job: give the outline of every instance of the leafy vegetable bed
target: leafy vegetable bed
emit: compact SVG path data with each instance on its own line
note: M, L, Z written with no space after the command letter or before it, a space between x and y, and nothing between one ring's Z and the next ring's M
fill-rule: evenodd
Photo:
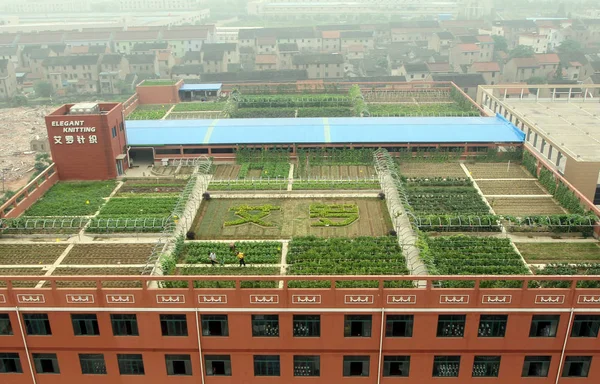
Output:
M440 237L435 238L424 236L419 239L420 256L427 266L430 274L447 275L507 275L530 274L529 270L520 257L512 247L510 239L506 239L487 237L474 237L459 235L458 236ZM481 287L511 287L516 288L520 287L521 282L495 281L485 281L481 283ZM444 288L472 287L474 282L466 281L445 281L442 284Z
M104 202L104 198L109 196L115 187L115 183L111 181L104 181L100 182L60 182L54 186L48 191L29 209L25 212L23 216L76 216L93 215L100 207Z
M368 104L367 106L371 115L396 116L458 116L480 116L477 111L462 108L456 103L446 103L414 104L395 104Z
M172 180L161 182L154 181L152 182L145 182L134 180L126 181L124 185L119 190L116 196L119 197L134 197L140 194L173 194L177 197L181 191L182 192L186 185L187 180Z
M535 275L600 275L600 263L578 264L563 264L559 263L557 264L549 264L541 269L535 269ZM546 281L538 281L539 286L545 288L569 288L571 283L568 281ZM581 281L577 283L577 288L600 288L600 281L596 280L592 280L590 281Z
M293 182L293 190L379 190L381 187L378 181L366 180L342 180L338 181L320 180L305 181L301 180Z
M71 276L75 275L82 276L107 276L111 275L115 276L136 275L141 275L142 271L142 268L101 267L95 268L80 268L58 267L53 271L52 276ZM139 282L131 281L103 281L102 286L109 288L130 288L134 287L138 288L142 286ZM57 287L84 287L89 288L96 287L96 283L93 281L72 281L68 282L57 282Z
M9 276L13 275L18 276L39 276L43 275L47 272L40 268L0 268L0 276ZM25 287L30 288L35 287L39 281L32 281L12 280L13 285L14 287L25 288ZM5 288L7 283L0 281L0 288Z
M183 103L179 103L174 106L173 112L182 112L203 111L220 111L224 109L227 103L225 102L187 102Z
M211 181L208 187L208 191L229 191L252 190L286 190L289 182L275 179L258 179L256 180L231 180Z
M471 174L472 177L476 179L492 179L515 178L530 178L534 179L535 178L518 163L511 163L505 162L503 163L474 163L476 164L469 163L465 164Z
M140 198L112 198L103 208L98 216L93 219L87 230L89 232L156 232L161 231L164 226L166 220L170 215L178 201L178 197Z
M67 248L67 244L0 244L0 264L9 265L16 265L20 264L24 265L47 264L52 264L62 253Z
M249 265L245 267L190 267L178 268L174 274L183 275L235 276L245 276L250 275L254 276L265 275L271 275L275 276L280 274L280 267L254 267ZM194 288L235 288L235 281L216 281L194 280ZM241 281L241 288L278 288L278 280L272 281ZM168 288L182 287L186 285L186 282L172 281L174 282L165 282L164 285Z
M178 263L193 264L210 264L209 256L210 252L215 252L218 261L227 264L238 264L238 259L230 249L230 243L218 242L195 242L191 243L185 243L183 253ZM235 242L235 249L244 253L246 264L278 264L281 260L281 250L282 244L278 242Z
M395 237L389 237L360 237L355 239L339 238L326 239L314 237L302 237L294 238L290 243L287 258L288 268L287 275L404 275L408 273L404 257ZM329 282L290 281L290 288L324 288L329 287ZM355 287L378 287L377 282L344 281L337 284L338 287L346 288ZM386 282L386 287L410 286L410 282Z
M353 112L351 111L349 107L312 107L310 108L302 108L298 109L297 118L319 117L349 117L353 116Z
M481 180L476 182L484 195L544 195L548 193L541 188L539 184L534 180Z
M418 215L424 215L433 214L437 215L446 214L489 214L489 209L474 187L470 186L461 186L457 187L440 185L438 186L420 186L420 182L414 183L409 182L406 189L408 201L413 211Z
M399 169L402 175L408 177L466 177L465 173L459 163L439 163L417 162L404 162L399 164Z
M272 108L325 107L333 107L342 106L351 107L352 101L347 95L327 94L315 94L306 96L292 95L265 95L243 96L238 100L238 108Z
M133 112L126 117L126 120L159 120L163 118L171 107L171 105L154 105L150 106L145 106L136 108Z
M296 114L296 110L293 108L240 108L231 113L230 117L233 118L293 118Z
M521 216L532 215L543 215L564 214L565 212L551 197L531 198L505 198L492 197L486 198L496 214L503 215L517 215Z
M557 263L572 263L592 261L600 261L600 243L596 242L566 243L555 243L515 243L520 252L527 262L535 264Z
M152 251L154 244L76 244L67 255L61 264L67 265L76 264L84 265L105 264L145 264Z
M255 162L241 163L238 175L238 179L244 179L248 177L251 170L256 170L260 171L260 177L265 178L286 178L289 176L290 164L287 162L276 162L266 161L264 162Z

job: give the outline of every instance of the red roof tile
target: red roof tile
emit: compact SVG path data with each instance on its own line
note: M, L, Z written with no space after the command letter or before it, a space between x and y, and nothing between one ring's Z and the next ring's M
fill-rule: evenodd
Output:
M538 54L534 55L539 64L557 64L561 61L558 55L554 53L550 53L552 54Z
M442 72L446 73L448 72L452 72L452 66L448 63L426 63L427 66L430 72Z
M474 62L471 67L471 69L477 72L499 72L500 70L499 64L496 62Z
M468 52L479 51L480 49L480 47L476 44L458 44L457 46L460 51L464 52Z
M534 68L539 66L539 64L536 58L534 57L523 57L521 58L514 58L511 60L515 63L516 67L527 67Z
M340 37L340 32L338 31L322 31L322 38L325 39L339 39Z
M484 43L494 43L494 42L493 38L489 35L480 35L476 37L479 42Z
M277 62L277 55L271 54L263 54L259 55L256 55L255 60L255 64L276 64Z

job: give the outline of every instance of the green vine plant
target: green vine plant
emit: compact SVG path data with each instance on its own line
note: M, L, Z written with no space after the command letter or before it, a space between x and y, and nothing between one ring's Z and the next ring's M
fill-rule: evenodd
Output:
M252 223L264 227L274 227L276 224L262 220L266 217L273 211L277 211L282 208L278 206L267 205L257 206L243 205L229 208L229 211L234 211L235 214L241 218L234 220L224 222L224 227L242 225L248 223Z
M317 203L315 204L311 204L309 208L309 215L311 219L319 219L311 223L311 227L338 227L347 226L353 223L359 219L359 207L355 204L321 204ZM337 220L331 220L333 219L339 219Z

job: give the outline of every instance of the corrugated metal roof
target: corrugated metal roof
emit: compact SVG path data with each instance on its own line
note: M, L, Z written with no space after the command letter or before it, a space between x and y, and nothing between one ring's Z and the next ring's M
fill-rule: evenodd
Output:
M501 143L523 142L525 135L499 114L497 117L466 117L450 118L446 117L396 118L323 118L249 119L193 120L156 120L140 121L134 120L126 122L128 146L167 145L271 144L314 143L318 144L335 143Z
M181 88L179 89L182 91L216 91L221 89L222 85L221 83L216 83L214 84L183 84Z

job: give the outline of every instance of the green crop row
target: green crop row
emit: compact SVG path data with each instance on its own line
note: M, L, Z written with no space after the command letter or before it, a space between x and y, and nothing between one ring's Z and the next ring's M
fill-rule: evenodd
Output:
M231 113L230 118L293 118L296 114L296 110L293 108L241 108L236 110Z
M416 186L412 187L410 184L406 190L409 205L411 210L418 215L442 215L447 214L456 215L489 214L489 208L478 193L474 187L422 187Z
M158 110L135 110L130 114L126 118L126 120L159 120L163 118L166 114L167 110L165 109Z
M178 261L180 263L191 264L210 263L209 254L214 251L219 263L228 264L237 264L238 260L231 248L230 243L218 242L195 242L193 243L186 243L184 247L183 253ZM280 263L281 257L281 250L282 244L278 242L234 242L235 250L244 253L246 264L276 264Z
M280 271L280 267L254 267L249 265L245 267L187 267L176 269L173 274L177 274L185 276L195 275L202 276L254 276L279 275ZM196 280L193 282L194 288L235 288L235 281L218 281ZM278 280L272 281L241 281L241 288L278 288ZM183 280L179 281L163 282L162 285L168 288L181 288L187 286L187 282Z
M377 190L381 188L378 181L368 180L347 180L339 181L317 180L312 180L310 181L294 181L291 187L295 190Z
M428 268L429 274L448 275L516 275L531 274L520 256L511 245L510 239L487 237L472 237L463 235L444 237L429 237L423 234L419 239L420 256ZM516 281L512 282L506 281L482 281L480 287L487 288L519 288L522 282ZM441 283L444 288L462 288L475 286L472 281L445 281Z
M353 116L353 112L351 111L349 107L312 107L308 108L299 108L297 116L298 118L319 117L349 117Z
M571 264L557 263L559 264L547 264L544 268L536 269L535 272L536 275L600 275L600 263L593 263ZM533 287L552 288L570 288L571 282L569 281L547 281L542 280L532 284ZM577 288L600 288L600 280L591 280L589 281L581 281L577 283Z
M104 198L110 195L116 184L112 181L104 181L100 182L61 182L55 185L49 190L30 208L22 216L82 216L93 215L100 207L104 202Z
M361 237L353 239L345 238L331 238L327 239L314 237L301 237L295 238L290 242L287 258L288 267L287 274L292 275L404 275L408 274L404 257L395 237ZM290 287L295 288L329 287L329 281L315 282L308 282L296 281L290 283ZM371 282L344 281L338 283L337 287L377 287L377 281ZM411 286L410 282L397 282L395 283L386 283L386 286Z
M322 148L314 150L310 150L298 149L298 167L302 167L324 165L372 165L374 161L373 158L374 150L372 149L330 148Z
M225 102L188 102L184 103L180 103L175 106L172 112L183 112L204 111L222 111L225 107L227 103Z

